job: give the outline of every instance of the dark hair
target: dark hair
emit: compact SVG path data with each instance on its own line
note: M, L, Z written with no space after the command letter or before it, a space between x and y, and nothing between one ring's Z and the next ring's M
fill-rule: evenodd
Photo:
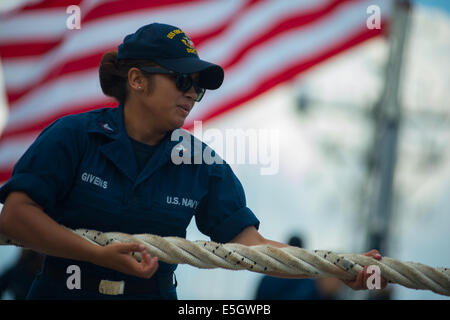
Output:
M112 97L120 103L124 104L127 98L128 92L127 79L128 81L128 70L133 67L139 68L141 66L157 66L157 64L150 60L145 60L117 59L117 51L111 51L104 54L100 63L99 72L100 85L104 94L108 96ZM150 75L146 77L150 79Z

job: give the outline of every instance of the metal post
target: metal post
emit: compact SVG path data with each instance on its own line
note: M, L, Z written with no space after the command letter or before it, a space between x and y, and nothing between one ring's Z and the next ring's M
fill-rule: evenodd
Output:
M368 168L368 179L367 190L369 202L364 204L369 211L367 218L367 248L372 249L378 249L382 255L388 255L389 248L388 243L392 214L393 182L396 162L398 135L401 119L401 103L399 99L401 69L405 43L409 26L409 20L411 9L411 4L409 0L394 1L394 10L391 21L390 46L389 57L387 65L383 92L373 111L375 126L374 143L369 155Z

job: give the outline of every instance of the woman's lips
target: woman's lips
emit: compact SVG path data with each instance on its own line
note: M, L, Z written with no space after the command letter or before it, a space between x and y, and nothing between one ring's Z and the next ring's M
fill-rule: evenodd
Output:
M190 110L190 108L186 106L180 105L178 106L177 106L180 111L181 109L181 111L185 117L186 116L189 114Z

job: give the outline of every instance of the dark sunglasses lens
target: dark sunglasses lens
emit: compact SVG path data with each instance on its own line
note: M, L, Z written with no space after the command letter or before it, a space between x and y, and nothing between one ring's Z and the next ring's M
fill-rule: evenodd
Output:
M186 92L191 88L192 84L192 79L188 76L184 74L180 74L182 75L177 75L176 81L176 85L179 90L183 92Z
M176 81L176 85L179 90L183 92L186 92L191 89L193 85L196 92L197 96L196 100L194 101L199 102L201 100L204 95L206 89L198 87L194 81L189 75L185 74L180 74L179 76L178 74Z
M197 87L198 86L195 86L195 90L197 94L197 98L194 100L197 102L199 102L203 97L205 93L206 89Z

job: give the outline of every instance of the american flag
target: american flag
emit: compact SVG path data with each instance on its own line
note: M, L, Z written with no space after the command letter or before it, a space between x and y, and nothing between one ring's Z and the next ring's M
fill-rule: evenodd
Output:
M205 121L237 107L275 86L292 78L331 57L366 40L383 34L386 29L391 4L389 0L192 0L46 0L32 2L0 16L0 55L2 60L6 94L9 107L9 117L0 139L0 182L8 180L14 164L31 144L43 128L59 117L102 107L112 107L118 104L104 96L100 88L98 77L98 67L103 53L116 49L126 35L149 23L159 22L177 26L190 35L202 59L221 65L225 71L225 79L221 89L208 91L201 103L197 104L185 122L185 128L190 129L195 119ZM369 17L368 8L376 4L382 15L381 29L369 29L366 23ZM70 27L70 21L74 22L72 5L78 6L80 15L80 29Z

